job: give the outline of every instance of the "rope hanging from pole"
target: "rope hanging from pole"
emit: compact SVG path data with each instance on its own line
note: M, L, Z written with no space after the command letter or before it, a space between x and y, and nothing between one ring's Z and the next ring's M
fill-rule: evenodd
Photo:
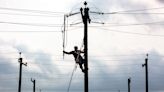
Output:
M72 72L71 76L68 87L67 92L69 92L71 85L73 77L74 74L76 69L77 69L77 64L75 64L75 66Z

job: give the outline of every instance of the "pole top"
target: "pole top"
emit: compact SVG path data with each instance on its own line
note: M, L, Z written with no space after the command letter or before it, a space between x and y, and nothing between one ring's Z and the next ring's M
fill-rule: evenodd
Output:
M32 78L31 77L31 82L34 82L36 80Z
M21 55L21 52L18 53Z
M147 52L146 56L148 57L149 54Z
M22 52L19 52L19 55L21 59L21 56Z
M131 81L131 78L128 78L128 83L132 82Z
M149 54L147 52L146 57L147 60L149 55Z
M86 0L84 3L84 4L86 8L87 3Z

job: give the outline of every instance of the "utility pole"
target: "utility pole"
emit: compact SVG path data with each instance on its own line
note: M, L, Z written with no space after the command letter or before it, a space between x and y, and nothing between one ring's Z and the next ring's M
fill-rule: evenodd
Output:
M146 72L145 77L145 82L146 86L145 84L146 88L145 92L148 92L148 54L146 55L147 57L145 59L145 64L142 64L142 67L146 66L145 67L145 74Z
M35 92L35 83L36 83L35 79L32 79L31 77L31 81L33 84L33 92Z
M128 78L128 92L130 92L130 88L131 78Z
M88 92L88 31L87 33L88 29L88 21L90 24L91 19L90 21L89 14L89 9L87 6L86 8L87 2L84 2L85 8L83 9L84 8L80 8L80 10L83 22L84 26L84 65L85 69L84 74L84 92Z
M22 74L22 65L23 65L27 66L27 62L25 63L21 62L23 61L23 58L21 56L21 52L18 54L20 54L20 58L18 58L18 61L20 64L19 77L19 81L18 92L21 92L21 86Z

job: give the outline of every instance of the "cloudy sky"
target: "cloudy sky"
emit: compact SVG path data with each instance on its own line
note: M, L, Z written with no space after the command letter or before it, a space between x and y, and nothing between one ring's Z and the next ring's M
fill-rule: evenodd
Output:
M89 88L90 92L119 92L127 92L127 81L130 76L131 78L131 92L145 92L145 69L141 67L145 62L146 54L149 53L149 92L164 92L164 78L163 80L164 72L164 41L164 25L163 27L164 19L164 0L87 0L90 11L97 12L104 12L104 15L90 13L91 22L88 29L88 40L89 64ZM64 14L79 12L79 10L83 5L84 0L0 0L0 92L17 92L18 88L19 70L19 65L18 60L20 51L22 54L23 62L27 62L29 66L23 66L22 85L22 92L32 92L32 86L31 78L36 79L36 92L42 91L43 92L67 92L68 87L71 75L75 65L73 56L69 55L65 55L63 60L63 37L62 33L63 27L63 18ZM66 26L65 47L65 51L71 51L75 45L83 49L83 26L80 14L68 17L66 21L67 27ZM84 75L78 67L74 73L70 89L70 92L83 92L84 84ZM106 23L103 25L100 23Z

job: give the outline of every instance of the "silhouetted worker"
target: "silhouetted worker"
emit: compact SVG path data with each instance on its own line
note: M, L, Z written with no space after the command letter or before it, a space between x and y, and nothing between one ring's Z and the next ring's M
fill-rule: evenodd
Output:
M73 54L73 55L75 59L75 61L78 65L79 63L80 69L81 67L82 72L84 72L83 63L84 65L84 60L80 54L81 53L85 53L82 51L77 49L79 48L76 46L74 48L74 51L69 52L63 51L64 53L69 54Z

